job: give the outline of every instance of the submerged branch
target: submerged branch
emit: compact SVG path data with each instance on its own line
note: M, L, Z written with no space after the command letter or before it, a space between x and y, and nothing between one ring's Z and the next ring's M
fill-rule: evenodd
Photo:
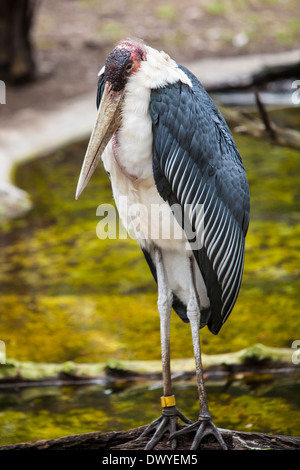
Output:
M259 119L248 113L225 107L219 106L224 117L230 127L237 133L249 135L255 138L268 140L275 144L285 147L288 147L299 150L300 148L300 132L296 130L287 128L282 128L274 124L265 113L264 116L264 120Z
M277 135L273 124L262 101L260 97L259 92L256 89L255 92L256 103L263 123L264 123L266 131L268 132L272 141L276 142L277 140Z
M278 83L283 80L289 80L291 83L299 77L300 69L300 63L298 58L290 63L270 65L264 67L255 73L243 74L227 78L225 81L209 85L207 89L209 93L246 92L254 92L259 113L261 119L255 117L249 112L242 110L232 109L228 107L219 105L225 119L235 132L252 136L259 139L269 140L274 144L288 147L296 149L300 149L300 133L297 129L282 128L274 124L271 120L259 95L257 90L262 89L266 90L271 85Z

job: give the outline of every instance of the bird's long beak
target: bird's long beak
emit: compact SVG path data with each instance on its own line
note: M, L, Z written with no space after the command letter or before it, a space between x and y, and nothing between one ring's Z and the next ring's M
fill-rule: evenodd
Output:
M102 154L111 138L121 124L121 111L125 88L123 90L116 92L112 90L111 84L107 82L104 89L97 117L88 146L81 170L76 191L76 200L78 198L86 186L94 171L100 159Z

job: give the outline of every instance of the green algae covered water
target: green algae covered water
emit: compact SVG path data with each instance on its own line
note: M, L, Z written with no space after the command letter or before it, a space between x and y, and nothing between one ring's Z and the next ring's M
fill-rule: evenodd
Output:
M6 392L0 392L0 427L1 431L0 445L9 443L26 442L31 440L57 438L72 434L98 431L102 432L124 430L149 423L161 415L160 397L161 393L161 383L145 382L132 384L118 390L96 385L82 386L44 387L35 388L13 389ZM208 383L206 387L210 408L214 421L218 427L243 431L248 431L299 436L299 400L300 384L282 380L262 383L256 387L244 384ZM199 413L196 382L174 382L174 390L178 407L189 419L196 420Z
M159 321L156 304L156 286L136 241L131 239L100 240L95 232L100 219L96 212L99 204L113 203L109 179L100 165L79 200L73 198L87 142L73 144L41 159L22 164L16 171L16 184L26 190L32 198L33 208L26 217L6 223L1 229L0 308L1 327L0 339L5 342L7 356L18 360L40 362L103 362L111 359L146 360L160 359ZM300 339L300 161L299 152L242 136L235 136L248 176L251 194L251 221L247 238L244 276L239 298L229 319L217 336L211 335L207 329L201 330L203 350L207 355L240 350L257 342L269 346L290 348L293 342ZM159 396L160 390L144 384L116 392L99 386L29 388L0 393L0 443L10 443L39 438L49 438L77 432L118 430L144 424L156 418L160 412ZM296 435L300 435L299 380L283 381L254 388L207 386L211 411L219 427ZM172 358L184 358L193 356L189 325L184 324L174 313L171 330ZM197 416L196 384L176 384L183 400L182 411L192 419Z

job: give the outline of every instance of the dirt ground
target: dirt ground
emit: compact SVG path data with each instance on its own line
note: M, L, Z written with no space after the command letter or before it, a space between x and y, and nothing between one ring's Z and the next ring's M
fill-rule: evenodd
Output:
M297 0L287 0L283 2L276 0L191 0L184 2L177 0L147 0L138 2L137 0L112 0L108 2L93 0L40 0L36 13L35 24L32 32L37 70L35 80L27 85L15 86L7 85L6 94L6 105L0 106L0 123L13 122L14 113L21 110L36 109L47 109L81 94L96 89L97 75L113 45L123 37L140 37L148 44L159 49L163 49L179 62L186 63L206 57L218 57L242 55L267 52L276 52L294 49L299 45L299 26L295 16Z

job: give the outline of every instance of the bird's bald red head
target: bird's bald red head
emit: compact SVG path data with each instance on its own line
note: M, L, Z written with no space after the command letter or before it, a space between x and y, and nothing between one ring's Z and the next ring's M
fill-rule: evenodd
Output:
M110 83L114 91L119 91L124 88L129 77L139 69L141 61L146 59L146 51L142 44L130 40L126 40L120 42L109 55L105 64L104 81Z

